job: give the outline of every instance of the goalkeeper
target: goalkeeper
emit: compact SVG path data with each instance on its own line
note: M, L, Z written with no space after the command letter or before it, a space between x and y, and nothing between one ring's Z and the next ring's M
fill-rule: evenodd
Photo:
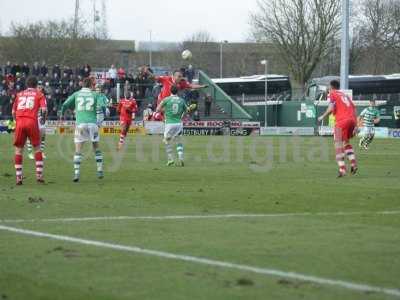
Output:
M184 167L184 148L182 140L183 130L183 124L182 119L184 115L193 111L196 109L195 103L188 107L185 102L185 100L177 96L178 92L178 88L175 84L171 88L171 96L166 98L161 102L157 108L157 112L162 113L160 112L165 112L165 121L164 142L166 146L166 150L168 161L166 166L171 166L175 164L175 160L173 148L174 143L176 143L176 147L178 158L177 166Z

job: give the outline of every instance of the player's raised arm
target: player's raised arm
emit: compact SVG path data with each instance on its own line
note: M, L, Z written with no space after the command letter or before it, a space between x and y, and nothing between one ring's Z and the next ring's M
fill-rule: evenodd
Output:
M207 85L191 84L189 84L189 88L192 89L201 89L206 88L209 86Z
M329 103L327 110L318 118L318 121L321 122L334 111L334 103Z

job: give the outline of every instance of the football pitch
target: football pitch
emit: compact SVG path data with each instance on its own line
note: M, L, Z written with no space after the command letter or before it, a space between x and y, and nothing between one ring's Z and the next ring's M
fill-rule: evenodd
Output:
M101 181L96 178L94 157L87 144L79 184L73 183L73 151L72 136L48 136L45 169L46 185L37 185L34 179L34 165L25 154L24 169L25 181L23 186L15 187L12 144L11 136L1 135L0 143L0 299L72 299L76 300L101 299L252 299L400 299L400 140L375 140L368 152L356 150L360 167L358 175L337 179L332 138L267 137L185 137L186 164L184 168L167 167L161 137L130 137L125 149L119 153L115 151L118 137L103 137L100 144L105 156L105 178Z

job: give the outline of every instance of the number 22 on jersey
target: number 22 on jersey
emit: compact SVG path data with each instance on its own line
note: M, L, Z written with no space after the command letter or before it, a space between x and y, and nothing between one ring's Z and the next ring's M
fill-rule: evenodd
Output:
M77 100L77 111L93 111L94 107L94 98L90 97L78 97Z

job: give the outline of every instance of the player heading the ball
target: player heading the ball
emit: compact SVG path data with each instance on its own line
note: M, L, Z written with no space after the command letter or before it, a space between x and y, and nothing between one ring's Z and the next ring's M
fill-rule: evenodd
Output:
M182 71L178 70L174 71L172 76L155 76L151 71L149 67L145 66L146 67L142 67L143 71L148 75L148 78L156 81L162 85L162 89L158 97L157 106L167 97L171 96L171 89L173 85L177 87L178 91L190 89L198 89L207 88L207 85L191 84L183 77ZM162 115L157 121L160 121L164 120Z

